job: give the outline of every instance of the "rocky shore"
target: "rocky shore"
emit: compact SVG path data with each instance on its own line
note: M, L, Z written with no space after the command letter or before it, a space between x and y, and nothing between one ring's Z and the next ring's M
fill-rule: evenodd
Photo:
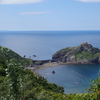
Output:
M30 66L26 67L27 69L31 69L32 71L36 71L37 70L46 68L51 67L52 67L64 64L65 63L52 62L48 62L50 63L45 63L41 65L35 65L34 67Z

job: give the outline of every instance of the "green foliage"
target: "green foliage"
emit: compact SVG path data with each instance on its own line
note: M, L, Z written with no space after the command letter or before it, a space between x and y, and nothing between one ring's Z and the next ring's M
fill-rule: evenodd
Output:
M29 58L24 58L19 55L13 51L7 48L0 46L0 59L3 60L7 60L14 61L12 62L18 63L23 66L27 66L33 63L32 60L28 59Z
M98 73L99 77L95 80L91 79L92 83L90 85L91 87L87 90L91 91L91 92L96 94L98 100L100 100L100 72L99 70L99 75Z
M20 66L17 64L13 63L9 63L8 66L8 68L6 70L7 78L8 78L9 92L8 96L10 99L15 98L15 100L21 100L22 96L23 96L22 91L23 91L23 87L24 81L23 83L24 73L24 68Z
M68 47L66 48L65 48L57 52L62 52L67 51L75 47Z
M48 83L46 79L41 76L35 75L34 73L27 69L25 69L19 65L13 62L4 62L7 63L7 67L8 66L5 71L6 71L6 76L4 75L3 77L3 74L1 78L0 76L0 97L2 97L2 96L6 98L8 99L6 100L27 100L31 98L33 99L31 100L38 100L37 98L41 95L42 91L46 91L45 92L49 91L53 93L63 93L64 89L62 87L55 85L57 84Z
M8 90L7 79L6 77L2 76L0 76L0 97L3 97L1 96L6 97L7 97Z
M81 61L85 59L88 59L86 60L91 59L96 59L100 54L100 53L97 53L93 54L86 51L82 51L81 53L77 53L76 56L77 61Z
M6 75L5 68L7 68L7 65L5 60L0 60L0 97L3 96L5 97L6 96L8 92L7 81Z

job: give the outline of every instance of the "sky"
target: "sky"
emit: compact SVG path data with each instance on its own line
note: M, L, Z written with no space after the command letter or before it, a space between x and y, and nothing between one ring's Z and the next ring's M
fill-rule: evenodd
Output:
M100 30L100 0L0 0L0 30L17 31L44 31L69 30Z

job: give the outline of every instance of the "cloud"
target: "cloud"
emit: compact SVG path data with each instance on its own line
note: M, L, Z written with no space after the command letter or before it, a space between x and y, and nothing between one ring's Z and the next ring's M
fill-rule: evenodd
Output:
M23 12L18 14L30 15L40 15L50 13L52 12Z
M100 2L100 0L79 0L77 1L88 2Z
M36 3L44 1L45 0L0 0L0 4L23 4L32 3Z

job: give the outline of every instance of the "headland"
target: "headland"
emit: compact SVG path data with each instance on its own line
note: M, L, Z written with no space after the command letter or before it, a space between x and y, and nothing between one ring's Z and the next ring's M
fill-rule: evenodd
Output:
M33 70L34 71L38 69L42 69L44 68L56 66L60 65L69 64L99 64L100 62L100 49L93 47L90 43L84 42L80 45L75 47L68 47L58 51L52 56L52 59L48 60L33 60L33 64L29 66L28 67L28 68Z

